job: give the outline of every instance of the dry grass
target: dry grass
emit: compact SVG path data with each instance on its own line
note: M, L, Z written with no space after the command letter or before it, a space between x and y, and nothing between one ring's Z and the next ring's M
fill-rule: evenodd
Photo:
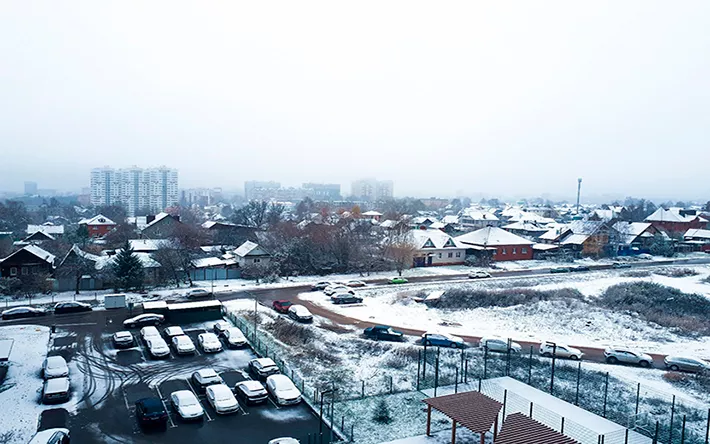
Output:
M655 275L656 274L668 277L676 277L676 278L692 276L699 274L698 272L693 269L689 268L673 267L665 267L653 271Z

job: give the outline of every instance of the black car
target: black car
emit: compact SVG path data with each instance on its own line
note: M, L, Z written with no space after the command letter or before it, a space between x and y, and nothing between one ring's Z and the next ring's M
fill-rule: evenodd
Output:
M163 323L165 319L163 315L159 314L147 313L149 314L143 314L127 319L123 323L124 327L129 328L134 328L148 326L155 326L159 325Z
M331 296L331 301L335 304L340 304L361 303L363 299L352 294L348 293L339 293Z
M237 396L243 403L248 405L264 403L268 398L268 393L261 382L253 380L245 380L237 383L234 390Z
M139 423L143 426L159 426L166 427L168 419L168 414L163 405L160 399L153 397L149 398L144 398L137 401L135 405L136 407L136 416Z
M364 336L375 340L396 341L400 342L404 341L404 337L403 333L395 330L388 326L378 325L377 326L369 327L364 330Z
M35 317L47 315L45 311L31 307L16 307L14 308L8 309L2 312L2 319L4 320Z
M77 313L84 312L89 312L93 310L90 304L80 302L72 301L69 302L60 302L55 305L54 310L55 314Z
M580 266L575 266L570 269L573 272L583 272L590 271L590 267L582 265Z

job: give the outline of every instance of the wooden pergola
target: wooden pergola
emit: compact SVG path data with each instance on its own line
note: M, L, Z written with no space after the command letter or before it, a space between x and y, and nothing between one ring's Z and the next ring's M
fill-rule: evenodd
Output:
M556 431L551 428L520 413L514 413L505 418L505 420L501 428L501 432L495 440L495 444L536 444L540 443L551 444L579 444L579 442Z
M479 392L471 391L424 399L423 402L427 404L427 436L431 436L431 417L432 409L435 409L452 420L452 444L456 444L456 432L457 424L460 424L474 433L480 434L482 444L485 442L485 433L494 428L494 438L497 434L498 416L503 404Z

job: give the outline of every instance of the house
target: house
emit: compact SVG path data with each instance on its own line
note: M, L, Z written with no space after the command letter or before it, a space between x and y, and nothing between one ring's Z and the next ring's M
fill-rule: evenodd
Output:
M568 225L562 235L557 238L557 244L563 249L574 252L583 256L601 256L608 253L607 249L609 245L609 229L607 224L602 221L580 221L574 221Z
M107 234L114 229L117 225L114 221L100 214L91 218L85 219L80 220L78 224L81 226L83 225L87 227L88 234L90 238L97 238L102 237Z
M461 214L458 218L458 222L462 229L476 229L491 226L500 226L500 219L492 213L484 211L468 208L463 210Z
M155 239L164 239L173 236L182 224L180 220L179 216L174 216L164 212L154 216L148 216L146 220L148 223L141 231L142 238Z
M263 266L269 264L271 257L272 256L256 243L250 241L246 241L234 251L238 263L240 267L257 264Z
M489 251L493 260L498 261L521 260L528 260L533 258L533 242L529 240L509 232L497 227L486 227L454 238L457 243L467 248L473 254L479 254L483 251Z
M614 244L617 254L632 254L648 253L657 236L661 236L665 241L670 241L669 236L663 231L655 227L651 223L645 222L618 222L613 225L610 234L610 243Z
M248 240L256 240L256 234L257 228L223 221L210 220L203 223L202 228L206 230L211 236L213 244L224 244L239 245Z
M708 220L704 218L695 210L686 210L678 208L671 208L669 209L659 208L644 220L651 223L656 228L664 230L670 235L675 237L681 235L691 229L708 229Z
M25 237L22 241L18 241L17 245L22 245L22 246L31 244L38 245L44 242L49 241L53 241L57 239L50 234L46 232L42 231L37 231Z
M0 261L0 277L16 277L22 279L42 274L51 275L54 270L55 256L39 247L35 245L27 245L11 254Z
M448 265L455 265L464 264L466 257L466 247L456 242L454 238L443 232L437 229L431 229L427 230L412 230L410 234L413 245L417 248L413 256L413 266L418 267Z
M190 271L190 276L192 280L199 281L213 280L236 279L241 277L238 260L235 255L224 255L221 257L209 257L196 259L192 261L192 268Z
M549 230L548 224L544 224L534 221L518 221L503 226L502 229L517 235L534 241Z
M699 251L710 252L710 230L704 229L689 229L683 236L684 243L694 245Z
M131 248L134 252L139 253L153 253L161 249L166 248L170 248L172 245L172 241L167 239L132 239L128 241Z
M51 222L45 222L44 224L38 225L28 224L26 231L29 236L37 232L42 232L51 236L54 238L61 237L65 233L64 225L56 225Z
M429 228L433 223L437 222L435 218L426 216L419 216L412 218L409 222L410 228L420 229L424 230Z
M366 218L372 219L378 222L380 221L383 216L383 214L379 212L375 211L368 211L363 213L362 212L362 216Z

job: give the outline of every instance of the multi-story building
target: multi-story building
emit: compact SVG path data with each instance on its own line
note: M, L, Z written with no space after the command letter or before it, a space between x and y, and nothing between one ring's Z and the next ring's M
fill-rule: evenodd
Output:
M331 184L309 183L304 183L302 187L304 191L305 196L317 201L337 201L341 199L341 188L340 184Z
M351 193L352 197L366 201L375 201L393 199L393 182L388 180L384 181L378 181L374 179L363 179L352 182L351 187Z
M125 207L129 216L133 216L140 211L159 212L178 203L178 185L177 170L164 167L143 169L136 167L121 169L116 169L105 167L93 169L91 173L91 203L96 206L107 205L120 205Z
M281 184L279 182L271 181L246 181L244 186L245 188L245 199L248 201L253 200L267 200L271 199L271 194L275 194L275 192L281 188ZM264 196L268 196L265 199Z
M27 181L24 184L24 194L27 195L37 195L38 191L38 186L37 182Z

